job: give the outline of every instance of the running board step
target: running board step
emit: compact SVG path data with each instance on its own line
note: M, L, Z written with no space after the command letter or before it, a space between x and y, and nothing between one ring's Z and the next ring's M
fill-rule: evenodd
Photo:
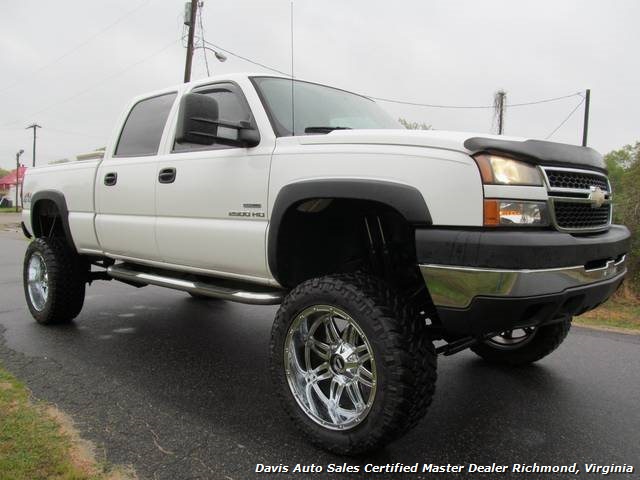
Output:
M108 275L117 280L142 286L147 285L154 285L188 292L200 295L242 303L261 305L274 305L282 303L286 291L281 289L211 277L188 274L161 269L148 268L124 263L120 263L107 268Z

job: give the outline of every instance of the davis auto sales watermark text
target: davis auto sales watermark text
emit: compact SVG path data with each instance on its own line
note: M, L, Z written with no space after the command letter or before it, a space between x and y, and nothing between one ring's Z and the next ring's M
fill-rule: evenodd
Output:
M304 474L339 473L365 473L378 474L401 473L409 474L414 473L472 473L501 474L510 473L533 474L573 474L578 475L582 473L601 475L618 474L627 474L632 475L635 471L635 466L630 464L600 464L590 463L580 464L576 463L564 465L548 465L533 463L496 464L477 464L473 463L457 464L440 464L426 463L404 464L400 463L379 465L370 463L363 465L354 465L346 463L321 465L317 464L285 464L271 465L259 463L255 466L255 473L281 473Z

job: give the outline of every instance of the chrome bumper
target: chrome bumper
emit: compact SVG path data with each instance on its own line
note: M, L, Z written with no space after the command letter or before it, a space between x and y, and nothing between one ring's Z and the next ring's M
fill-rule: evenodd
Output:
M468 307L474 298L479 296L500 297L526 297L560 293L570 288L584 286L624 275L626 271L626 255L616 261L610 260L602 267L590 269L580 266L547 269L519 270L510 270L427 264L419 265L422 274L434 303L437 307L464 308Z

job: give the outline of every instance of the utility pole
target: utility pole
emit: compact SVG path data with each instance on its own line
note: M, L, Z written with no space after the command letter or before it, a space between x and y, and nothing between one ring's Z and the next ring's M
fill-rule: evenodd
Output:
M589 121L590 97L590 89L586 89L585 105L584 112L583 135L582 146L587 146L588 131Z
M33 152L32 162L32 166L35 167L36 161L36 129L38 128L42 128L41 126L35 123L32 124L25 128L28 129L32 128L33 130L33 148L32 152Z
M190 3L185 3L185 17L184 24L189 26L186 58L184 76L184 83L190 82L194 44L195 24L198 5L198 0L191 0Z
M18 200L19 196L18 197L19 181L20 165L19 161L20 157L24 152L24 151L25 150L21 149L16 153L16 181L15 204L15 211L18 212L19 210L18 204Z
M504 117L506 105L506 91L500 90L495 93L494 98L494 105L495 113L497 124L497 131L498 135L502 135L504 128Z

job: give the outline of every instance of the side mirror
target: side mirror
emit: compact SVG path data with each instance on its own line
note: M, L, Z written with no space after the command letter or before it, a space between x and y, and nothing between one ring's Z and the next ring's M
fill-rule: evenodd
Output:
M256 147L260 141L259 131L251 126L250 122L244 121L236 123L218 119L218 104L216 100L204 94L189 93L184 95L181 101L176 130L176 142L194 143L201 145L210 145L215 142L238 147Z
M249 148L257 146L260 142L260 135L258 130L254 128L247 122L240 122L243 124L240 128L238 132L238 139L241 143L241 146Z
M210 145L217 139L218 121L218 104L216 100L207 95L195 93L188 93L183 96L181 100L176 131L176 142L193 143L203 145Z

